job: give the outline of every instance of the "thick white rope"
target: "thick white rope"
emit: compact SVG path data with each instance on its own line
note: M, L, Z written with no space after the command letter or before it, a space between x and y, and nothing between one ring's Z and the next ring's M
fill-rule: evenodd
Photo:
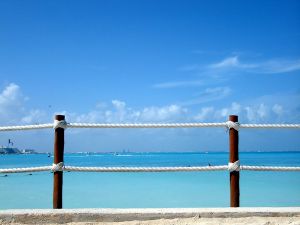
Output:
M53 163L51 170L52 172L63 171L65 167L64 164L64 162L59 162L61 163L55 164Z
M52 166L43 166L39 167L35 167L19 168L12 168L2 169L1 167L0 172L1 173L16 173L31 172L35 172L50 171L52 170Z
M240 168L240 170L257 171L300 171L300 167L294 167L278 166L253 166L241 165Z
M239 127L242 128L298 128L298 129L300 128L300 124L240 124Z
M61 121L57 120L54 120L53 129L61 128L66 129L68 125L68 123L64 120L59 120Z
M233 163L229 162L228 165L228 170L231 172L236 171L240 171L240 161L238 160Z
M71 123L67 125L69 126L67 127L74 128L188 128L207 127L227 127L226 125L228 124L224 123L121 123Z
M239 131L240 124L238 122L228 121L226 123L227 129L231 129L232 128L236 130L237 131Z
M214 166L204 166L182 167L87 167L65 166L61 163L58 167L58 164L54 164L54 166L33 167L23 168L18 168L0 169L0 173L16 173L31 172L50 171L54 172L59 171L66 171L89 172L178 172L183 171L181 172L196 171L215 171L228 170L231 172L240 170L259 171L300 171L300 167L294 167L272 166L237 166L238 163L235 165L230 166L226 165Z
M228 166L224 165L226 166L210 166L190 167L83 167L67 166L66 165L65 170L69 171L86 172L177 172L182 171L180 172L189 171L211 171L226 170Z
M53 128L53 123L49 124L30 125L14 126L2 126L0 127L0 131L10 131L25 130L42 129L46 129Z
M239 128L296 128L300 129L300 124L242 124L235 122L229 121L221 123L68 123L64 120L60 121L56 121L52 124L27 125L19 126L4 126L0 127L0 131L30 130L32 129L61 128L65 129L68 128L187 128L220 127L224 127L229 129L232 128L239 131Z

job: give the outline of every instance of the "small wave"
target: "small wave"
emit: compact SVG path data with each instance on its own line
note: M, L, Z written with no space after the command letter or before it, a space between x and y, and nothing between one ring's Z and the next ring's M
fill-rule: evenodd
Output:
M113 156L122 157L127 157L138 156L136 155L127 155L121 154L117 154Z
M66 155L63 157L70 158L80 158L90 156L88 155Z

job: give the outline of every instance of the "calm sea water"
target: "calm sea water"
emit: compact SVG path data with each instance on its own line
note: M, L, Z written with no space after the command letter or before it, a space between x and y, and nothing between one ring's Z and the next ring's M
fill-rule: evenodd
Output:
M98 208L103 207L107 208L172 207L229 207L229 175L227 171L218 171L214 172L179 172L157 173L94 173L64 172L63 203L63 208ZM240 180L241 206L300 206L300 172L267 172L241 171ZM224 165L228 163L228 153L126 153L117 155L109 154L65 154L65 161L66 165L87 166L190 166L217 165ZM39 172L32 175L27 173L17 174L0 175L0 209L17 208L52 208L52 197L53 175L49 172ZM248 165L295 166L300 166L300 152L262 153L240 153L241 164ZM36 155L0 155L0 168L39 166L52 165L53 158L41 153Z

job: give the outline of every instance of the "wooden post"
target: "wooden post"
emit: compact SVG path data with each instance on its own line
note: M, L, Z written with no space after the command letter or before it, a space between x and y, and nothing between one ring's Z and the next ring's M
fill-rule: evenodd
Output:
M55 130L54 143L54 164L57 164L64 161L64 129L62 128L56 128ZM54 172L54 176L53 197L53 208L56 209L61 209L62 207L62 198L63 176L63 172L61 171L58 171ZM64 115L56 115L55 119L59 121L66 119Z
M234 172L230 172L230 207L239 207L240 205L240 201L239 176L239 171L232 171ZM229 133L229 145L230 151L229 162L233 163L239 160L239 150L238 152L239 136L238 131L233 128L230 128ZM230 115L229 117L229 121L236 122L238 122L238 116L234 115Z

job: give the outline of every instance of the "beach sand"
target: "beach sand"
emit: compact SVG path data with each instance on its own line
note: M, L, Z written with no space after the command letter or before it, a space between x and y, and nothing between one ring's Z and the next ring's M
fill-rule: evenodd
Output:
M134 221L112 222L81 222L63 223L69 225L198 225L196 224L205 225L232 225L230 224L237 225L300 225L300 217L245 217L241 218L199 218L165 219L152 220L142 221ZM0 223L2 225L6 224L17 225L23 225L19 223ZM55 225L60 223L47 223L47 225ZM44 224L42 223L33 223L36 224Z
M300 207L295 207L277 208L214 208L192 209L74 209L52 210L0 210L0 225L9 224L13 225L38 224L56 225L56 224L79 225L194 225L198 224L215 225L247 225L300 225Z

